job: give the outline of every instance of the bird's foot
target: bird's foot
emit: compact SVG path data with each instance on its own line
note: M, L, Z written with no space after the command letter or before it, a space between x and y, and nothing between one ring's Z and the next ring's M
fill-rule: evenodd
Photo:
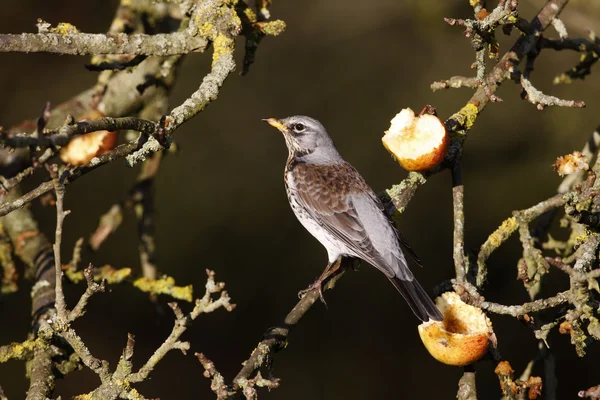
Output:
M299 298L303 298L306 294L314 290L317 290L321 301L325 306L326 310L328 308L322 292L322 279L318 279L307 288L298 292L298 296Z

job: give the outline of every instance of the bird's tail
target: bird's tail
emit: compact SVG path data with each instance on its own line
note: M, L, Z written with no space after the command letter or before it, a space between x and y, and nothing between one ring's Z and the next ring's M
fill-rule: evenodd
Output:
M416 279L408 280L403 280L397 277L389 278L391 282L404 298L416 316L422 321L426 322L430 319L438 321L443 321L443 316L432 300L421 286Z

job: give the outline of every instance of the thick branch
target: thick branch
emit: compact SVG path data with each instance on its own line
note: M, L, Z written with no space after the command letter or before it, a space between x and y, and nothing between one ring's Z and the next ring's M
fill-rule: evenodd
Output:
M34 334L30 335L30 339L34 339L38 331L48 325L46 321L50 318L53 312L54 296L54 282L55 278L53 257L50 244L44 234L39 231L37 224L29 209L23 209L0 219L15 248L15 253L26 265L28 270L27 275L37 277L36 283L32 289L32 320ZM53 373L52 358L55 351L49 346L34 346L31 359L28 363L28 370L30 383L27 395L27 400L44 400L49 397L54 388L55 380ZM20 192L15 188L7 194L0 197L5 201L10 200L20 196Z
M128 35L123 33L111 34L100 34L78 33L65 34L59 33L40 33L4 34L0 35L0 52L45 52L70 55L115 54L129 54L155 56L168 56L191 53L197 51L204 51L209 42L204 38L199 36L192 36L187 32L174 32L176 33L149 35L143 34Z
M460 163L456 164L452 171L452 176L453 212L454 216L453 255L457 282L462 283L466 281L467 267L464 251L464 226L465 222L464 209L464 186L462 180L462 172Z
M468 366L464 368L463 376L460 379L458 385L457 400L477 400L476 381L475 370L473 366Z

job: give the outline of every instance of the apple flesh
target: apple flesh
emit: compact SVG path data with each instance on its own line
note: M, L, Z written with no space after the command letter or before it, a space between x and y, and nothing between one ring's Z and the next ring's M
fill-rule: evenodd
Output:
M77 166L85 164L95 157L101 155L114 148L117 143L117 131L100 130L77 136L71 139L69 143L61 149L60 156L61 160L66 163ZM81 118L81 121L97 119L103 117L101 113L94 111Z
M411 108L405 108L392 119L390 128L385 133L382 139L383 144L403 168L410 171L426 171L436 166L444 159L448 145L448 135L444 123L435 115L423 112L417 116ZM426 107L423 111L433 109L430 107Z

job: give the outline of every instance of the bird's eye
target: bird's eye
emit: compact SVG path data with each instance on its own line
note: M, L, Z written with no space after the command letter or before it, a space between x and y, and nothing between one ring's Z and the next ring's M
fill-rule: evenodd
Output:
M304 125L300 123L295 123L293 127L294 131L299 132L301 132L305 130L305 126Z

